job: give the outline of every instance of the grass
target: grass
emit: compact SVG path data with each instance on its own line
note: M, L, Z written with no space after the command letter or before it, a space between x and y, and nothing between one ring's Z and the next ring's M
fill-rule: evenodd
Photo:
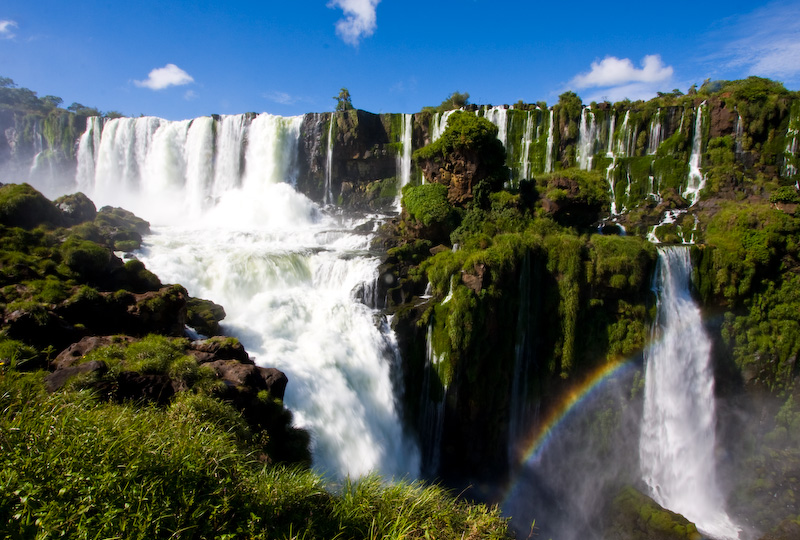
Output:
M422 538L505 538L508 530L497 509L455 500L441 488L414 483L386 484L373 476L330 490L322 478L310 471L262 464L255 453L244 448L237 433L248 428L236 411L207 396L187 394L165 409L99 402L86 390L47 395L42 388L42 373L22 374L6 369L0 376L0 525L7 538L115 538L138 539L183 538L341 538L407 539Z

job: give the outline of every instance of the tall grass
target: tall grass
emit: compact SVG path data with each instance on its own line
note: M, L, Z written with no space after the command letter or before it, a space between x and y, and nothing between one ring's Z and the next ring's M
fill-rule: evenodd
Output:
M504 538L507 526L496 510L455 500L440 488L405 483L385 484L376 476L348 483L333 491L312 471L265 465L243 445L240 436L246 425L234 417L239 413L204 395L187 396L165 409L98 402L90 392L79 391L48 395L42 389L42 374L19 374L10 370L0 374L0 529L3 538L148 539L175 538L325 538L329 539Z

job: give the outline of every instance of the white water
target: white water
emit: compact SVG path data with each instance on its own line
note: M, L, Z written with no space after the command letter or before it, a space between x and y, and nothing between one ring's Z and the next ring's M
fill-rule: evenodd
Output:
M404 186L408 185L411 179L412 134L412 123L413 115L404 113L400 136L400 141L402 145L402 151L397 157L397 173L399 181L399 186L396 204L396 210L399 212L401 208L401 191Z
M794 161L797 157L798 149L798 138L800 138L800 111L800 107L794 106L790 114L790 117L786 135L786 144L784 152L784 164L782 168L782 175L786 178L794 178L797 174L797 168ZM796 180L796 188L800 190L800 180Z
M651 122L648 146L648 155L655 155L660 145L663 141L663 127L660 108L658 108L656 113Z
M431 142L433 142L440 138L446 128L450 116L459 109L451 110L440 113L434 114L431 129Z
M333 203L332 188L332 170L333 148L333 127L335 119L335 113L333 113L330 118L329 127L327 138L326 163L325 178L325 184L324 203L329 205Z
M530 148L533 141L533 115L531 111L527 111L525 126L524 129L522 143L521 145L522 149L520 160L520 166L521 172L520 179L525 180L529 179L530 171L531 173L530 154Z
M331 478L356 477L375 471L385 476L418 476L419 452L403 433L392 374L396 345L387 324L379 324L377 310L359 300L373 298L379 260L368 253L371 235L351 233L357 222L335 219L293 188L301 117L285 118L264 114L253 117L198 118L192 121L174 122L151 118L109 120L95 153L84 147L79 153L82 160L94 160L94 176L77 178L98 205L111 204L126 207L154 223L154 234L147 237L139 258L165 282L182 283L192 295L210 299L225 306L224 331L239 338L259 365L278 367L290 378L284 402L293 411L295 424L311 431L314 467ZM79 174L90 174L91 163L81 162ZM226 177L220 171L241 171L239 176ZM94 138L88 135L81 140L87 144ZM209 201L207 193L218 194Z
M579 131L579 136L576 151L576 159L581 170L591 170L595 149L595 145L597 138L597 126L595 116L590 107L584 107L582 110Z
M700 168L702 153L702 130L703 114L705 106L705 101L697 107L695 114L695 122L692 146L689 162L690 169L687 181L687 186L681 196L690 201L690 205L694 205L697 201L699 196L699 192L704 188L706 179Z
M700 311L690 295L691 264L689 248L675 246L660 249L654 287L658 295L658 309L653 331L653 343L647 353L646 364L644 410L640 443L640 459L643 478L650 490L650 495L661 505L684 516L697 525L701 532L718 539L737 539L739 530L725 513L723 501L716 479L714 382L710 364L711 343L703 328Z
M546 146L545 172L548 173L553 171L553 157L554 135L554 128L555 124L554 119L554 109L550 108L548 132Z
M443 360L443 355L437 355L434 350L432 342L433 323L429 323L426 338L426 358L424 370L422 392L420 397L421 403L421 438L423 442L423 474L427 477L433 478L439 473L441 462L441 446L444 429L446 396L448 388L446 382L439 381L437 373L437 367ZM441 385L440 395L436 395L430 390L439 389Z
M489 108L483 108L484 117L498 127L498 133L497 137L506 149L507 147L507 131L508 127L507 122L507 109L501 105Z

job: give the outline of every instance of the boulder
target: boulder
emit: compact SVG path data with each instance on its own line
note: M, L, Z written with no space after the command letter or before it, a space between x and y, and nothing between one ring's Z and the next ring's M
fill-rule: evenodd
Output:
M86 336L76 343L74 343L59 353L54 362L54 366L58 371L72 366L79 360L93 350L116 343L130 343L134 341L134 338L127 336Z
M216 337L205 340L192 342L187 353L192 355L201 363L210 362L218 360L234 360L246 364L253 364L253 362L242 345L237 339L228 337Z
M74 376L83 374L96 373L100 375L104 374L108 369L106 364L101 361L91 361L80 364L66 367L57 370L47 375L44 380L45 386L48 392L54 392L59 390Z
M62 213L67 224L71 225L75 225L86 222L92 221L95 219L97 212L95 205L87 196L80 192L74 194L62 196L52 201L55 205Z
M285 394L285 390L288 383L288 377L282 372L275 368L264 368L258 367L259 371L266 384L268 392L275 398L283 400Z

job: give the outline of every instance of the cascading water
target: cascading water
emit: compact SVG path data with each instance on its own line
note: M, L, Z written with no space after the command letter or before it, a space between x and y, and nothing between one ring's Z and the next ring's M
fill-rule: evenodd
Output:
M431 133L430 137L432 142L433 142L440 138L443 132L445 131L450 115L458 111L457 110L449 110L434 115L432 120Z
M507 147L507 134L508 128L507 115L508 111L505 107L499 106L483 109L483 116L488 120L498 127L498 133L497 137L506 149Z
M704 330L699 309L690 295L691 267L690 252L687 247L673 246L660 249L654 288L658 296L658 309L653 331L653 343L646 355L645 395L640 444L640 459L643 477L650 490L650 495L663 506L681 514L696 524L701 531L717 539L737 539L739 530L725 513L723 501L716 479L714 382L710 364L711 342Z
M690 201L690 205L694 205L697 201L700 192L705 186L705 177L700 168L702 155L703 123L703 114L706 102L704 100L697 108L695 114L695 122L692 146L689 162L689 173L686 188L681 195L686 199Z
M663 141L663 127L660 108L658 108L651 122L648 144L648 155L655 155L659 147Z
M329 205L333 203L332 188L332 171L333 149L333 129L335 117L335 113L331 115L327 137L326 163L325 178L325 186L324 203Z
M526 117L525 125L523 133L523 137L521 146L522 150L520 161L521 179L529 179L531 170L530 157L530 148L533 141L533 115L531 111L528 111Z
M593 158L595 150L595 145L597 138L597 126L595 116L590 107L583 107L581 114L578 142L576 152L576 159L581 170L590 170L592 167Z
M247 117L201 118L180 123L148 118L108 120L96 150L81 148L82 160L94 160L94 176L77 178L97 203L123 206L154 222L153 229L138 257L165 282L183 283L192 295L210 299L225 306L228 317L222 322L226 332L239 338L259 365L271 365L285 372L290 380L284 401L293 412L295 424L311 431L314 467L334 479L377 472L385 476L418 476L420 460L417 448L403 433L392 375L396 346L386 324L376 324L377 310L359 300L373 298L379 260L368 252L372 235L350 232L361 223L331 216L292 188L302 117L285 118L265 114ZM240 176L224 179L219 170L235 171L240 166ZM91 174L90 162L79 165L80 174ZM95 137L88 135L81 140L88 145ZM207 201L207 193L218 194L212 202ZM235 125L241 126L242 133L232 133Z
M442 356L435 353L432 342L433 326L429 323L426 339L426 357L423 380L423 390L420 395L422 472L425 477L434 478L439 472L441 457L441 447L445 416L445 406L448 388L446 381L441 381L438 376L438 366L443 360Z
M397 157L397 173L399 181L399 185L398 194L396 202L396 209L399 213L401 204L401 191L403 187L410 183L411 177L412 134L412 124L413 114L402 114L403 119L400 136L400 141L402 145L402 151Z
M547 140L546 145L545 172L548 173L553 171L553 158L554 136L554 128L555 124L554 119L554 110L552 107L550 110Z
M782 175L786 178L794 178L797 174L797 164L798 138L800 138L800 106L796 101L792 107L790 114L789 123L787 127L786 142L782 171ZM800 180L796 180L796 188L800 191Z
M743 152L743 121L741 115L737 109L737 118L735 126L734 139L735 149L735 153L738 158Z

